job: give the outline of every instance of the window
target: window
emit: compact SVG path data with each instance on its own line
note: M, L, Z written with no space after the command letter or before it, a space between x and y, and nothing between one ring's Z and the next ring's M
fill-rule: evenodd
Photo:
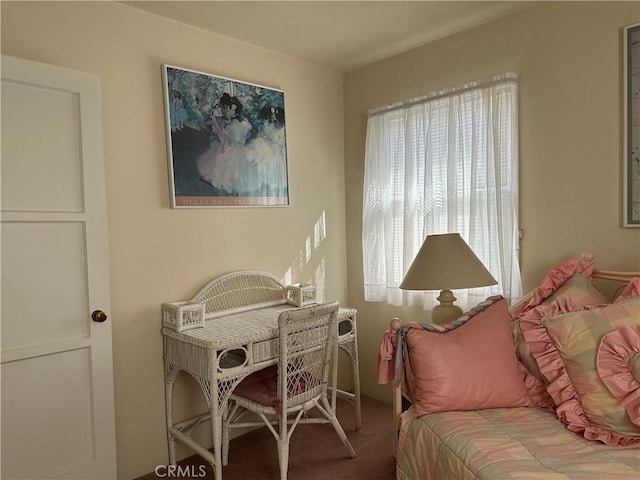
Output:
M363 204L363 263L366 301L384 301L393 305L422 305L427 310L438 303L435 299L439 292L406 292L398 287L427 235L459 232L498 282L496 286L455 291L459 305L469 307L493 294L503 294L509 301L521 297L521 282L518 258L518 210L517 75L510 73L369 111L366 140Z

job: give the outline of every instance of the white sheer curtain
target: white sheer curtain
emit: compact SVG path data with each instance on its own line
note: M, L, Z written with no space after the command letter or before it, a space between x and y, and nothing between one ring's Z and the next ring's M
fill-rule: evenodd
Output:
M518 209L517 74L508 73L485 80L438 92L404 102L369 111L366 140L363 204L363 249L364 287L366 301L383 301L395 305L423 305L426 310L439 303L435 300L439 292L407 292L397 288L427 235L458 232L499 282L497 286L453 291L464 310L493 294L503 294L509 301L521 297L521 280L518 259Z

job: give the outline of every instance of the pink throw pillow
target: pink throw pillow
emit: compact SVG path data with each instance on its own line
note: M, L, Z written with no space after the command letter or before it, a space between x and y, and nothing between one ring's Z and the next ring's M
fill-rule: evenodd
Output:
M625 326L604 335L598 348L597 357L597 368L600 378L614 397L620 402L632 422L640 428L640 326Z
M638 338L635 334L636 329L628 330L624 338L633 347L625 349L625 345L614 337L607 339L607 335L624 328L640 326L640 296L629 300L615 303L599 308L591 306L577 306L569 300L562 300L546 305L541 305L528 312L520 321L521 328L547 384L547 390L557 406L556 414L572 431L580 433L589 440L596 440L609 445L628 445L640 443L640 428L634 422L635 414L629 415L640 408L640 395L635 394L639 384L630 380L628 372L622 377L607 379L610 385L620 385L621 379L626 381L626 391L610 392L601 376L620 373L611 364L611 350L618 350L619 356L626 358L638 351ZM626 399L624 405L617 396L624 393Z
M590 279L595 267L593 261L581 259L570 259L563 262L561 266L550 270L541 283L533 292L532 299L523 307L511 314L514 320L511 326L518 359L526 369L524 375L530 396L535 399L538 406L549 408L553 406L553 401L543 386L538 382L546 383L546 379L541 373L534 357L521 331L520 320L526 313L539 305L548 304L560 299L569 299L576 305L598 305L606 303L606 299L592 283Z
M416 327L409 329L406 335L407 348L413 377L413 403L417 416L433 412L523 406L533 405L525 387L516 354L510 327L511 319L506 300L501 297L491 297L456 321L459 327L445 326L444 331L430 331Z
M606 303L606 299L590 281L595 265L592 261L580 259L570 259L563 262L561 266L550 270L537 288L533 290L531 300L519 310L511 313L514 319L520 318L528 311L544 303L548 303L565 298L569 298L577 305L596 305Z

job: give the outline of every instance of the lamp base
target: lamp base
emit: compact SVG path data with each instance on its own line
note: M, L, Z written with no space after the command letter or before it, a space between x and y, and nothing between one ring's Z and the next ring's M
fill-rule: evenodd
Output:
M431 322L437 324L445 324L453 321L463 315L463 312L461 308L454 304L456 298L451 291L452 290L442 290L437 298L438 301L440 301L440 305L435 306L432 310L431 315Z

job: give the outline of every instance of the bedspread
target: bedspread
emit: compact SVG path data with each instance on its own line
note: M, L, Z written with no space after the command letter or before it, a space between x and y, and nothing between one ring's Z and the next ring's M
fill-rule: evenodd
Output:
M508 480L512 479L525 480L566 480L638 480L640 476L640 448L613 447L590 441L566 429L553 413L534 407L519 407L437 413L416 417L411 408L402 414L397 455L397 480Z

